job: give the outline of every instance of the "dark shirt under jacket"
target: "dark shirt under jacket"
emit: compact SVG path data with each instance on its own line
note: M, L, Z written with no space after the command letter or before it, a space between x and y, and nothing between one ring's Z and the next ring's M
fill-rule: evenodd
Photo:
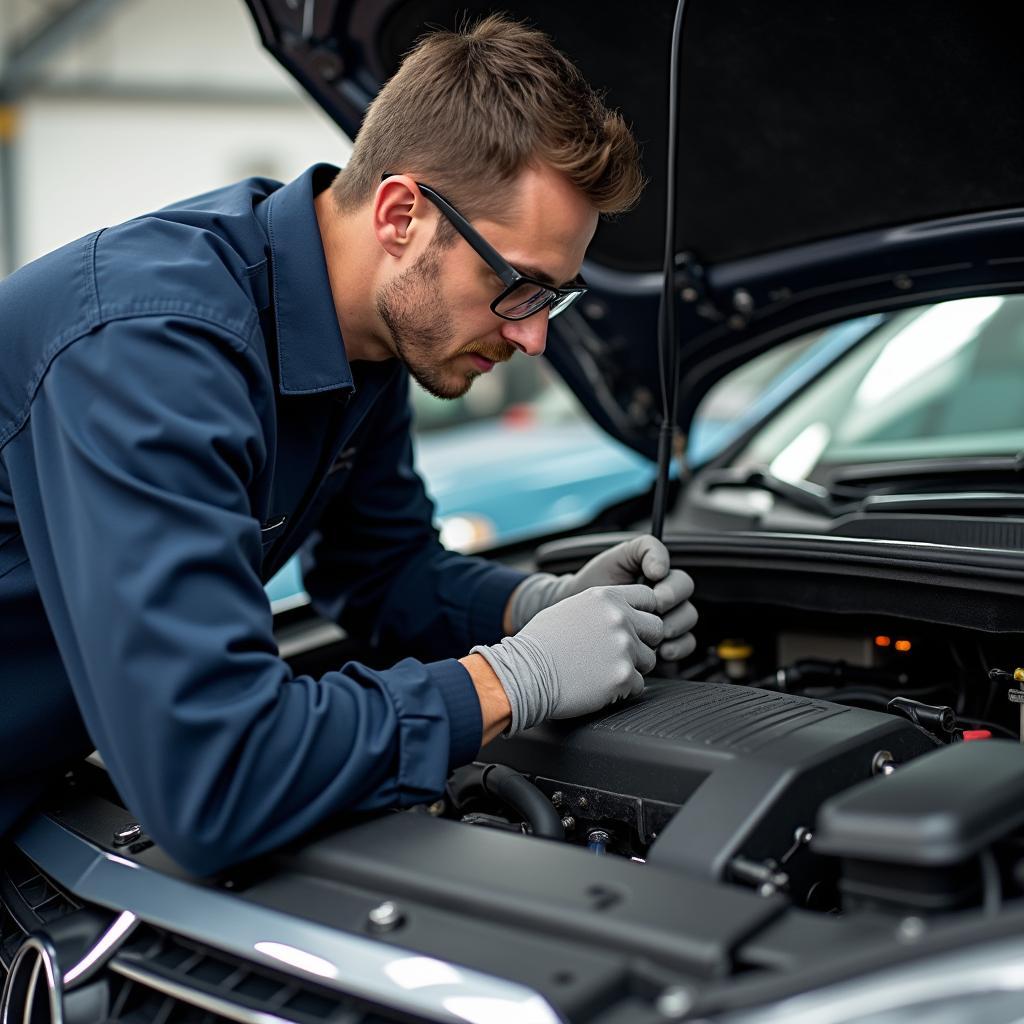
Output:
M128 804L154 838L191 871L207 872L274 847L336 812L418 803L440 792L450 769L473 758L482 736L479 706L467 671L452 658L500 637L502 609L522 574L444 551L431 525L432 507L412 466L407 374L396 361L348 365L335 314L312 200L337 171L318 164L289 185L253 178L83 238L21 269L0 285L0 835L55 772L96 745ZM353 662L318 679L294 675L278 655L264 583L306 540L313 564L306 583L317 605L350 631L414 656L383 672Z

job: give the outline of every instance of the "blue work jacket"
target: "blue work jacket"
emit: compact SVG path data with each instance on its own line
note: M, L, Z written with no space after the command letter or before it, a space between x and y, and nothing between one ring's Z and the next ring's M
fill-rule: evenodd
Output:
M286 842L332 814L420 802L438 795L451 768L473 759L481 740L481 712L468 672L454 658L501 637L501 612L523 574L443 550L432 526L432 506L412 465L407 373L397 361L348 363L336 315L312 200L338 171L319 164L288 185L254 178L85 237L23 268L0 285L0 835L51 778L96 746L126 803L151 835L188 869L208 873ZM351 662L319 678L296 676L278 655L264 584L305 541L310 567L305 582L318 608L353 633L408 657L386 671Z

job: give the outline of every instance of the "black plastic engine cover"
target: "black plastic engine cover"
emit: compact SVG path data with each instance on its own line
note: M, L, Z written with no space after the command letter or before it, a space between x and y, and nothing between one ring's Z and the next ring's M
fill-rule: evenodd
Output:
M423 906L466 915L470 921L500 923L515 941L521 933L544 940L564 938L597 952L621 954L707 978L724 976L730 970L732 950L784 914L788 902L779 896L763 900L752 893L646 865L642 867L618 857L596 857L568 844L468 826L418 813L400 813L344 829L295 850L281 863L300 874L372 890L382 899L397 901L411 918L421 916ZM510 947L495 939L489 951L493 961L509 969L505 959ZM389 934L387 940L403 945L404 927ZM441 943L435 937L428 953L436 956Z
M886 750L900 763L935 748L934 741L911 723L889 715L813 699L741 686L687 681L650 680L643 696L623 707L581 721L547 723L517 737L495 741L482 750L480 760L506 764L532 776L681 806L649 850L648 861L720 879L733 856L778 860L792 847L795 829L812 826L820 804L829 797L872 776L876 753Z

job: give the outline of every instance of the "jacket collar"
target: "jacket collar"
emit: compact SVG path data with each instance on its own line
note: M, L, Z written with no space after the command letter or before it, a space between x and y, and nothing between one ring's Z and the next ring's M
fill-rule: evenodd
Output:
M266 228L269 242L274 315L276 323L279 388L282 395L306 395L353 387L352 372L346 355L331 291L321 237L313 203L314 197L327 186L339 170L330 164L316 164L270 195L264 205Z

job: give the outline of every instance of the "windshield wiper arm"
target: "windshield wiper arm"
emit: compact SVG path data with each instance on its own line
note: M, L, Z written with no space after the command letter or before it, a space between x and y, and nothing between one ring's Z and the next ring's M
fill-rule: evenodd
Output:
M847 506L836 503L826 488L808 481L793 482L778 476L767 469L760 468L750 470L745 481L748 486L757 487L784 499L793 506L809 512L834 518L847 510Z
M825 488L807 481L793 482L777 476L765 467L753 467L745 473L726 470L722 471L707 471L702 475L708 490L724 487L731 488L754 488L765 491L804 511L834 519L852 507L836 503Z

